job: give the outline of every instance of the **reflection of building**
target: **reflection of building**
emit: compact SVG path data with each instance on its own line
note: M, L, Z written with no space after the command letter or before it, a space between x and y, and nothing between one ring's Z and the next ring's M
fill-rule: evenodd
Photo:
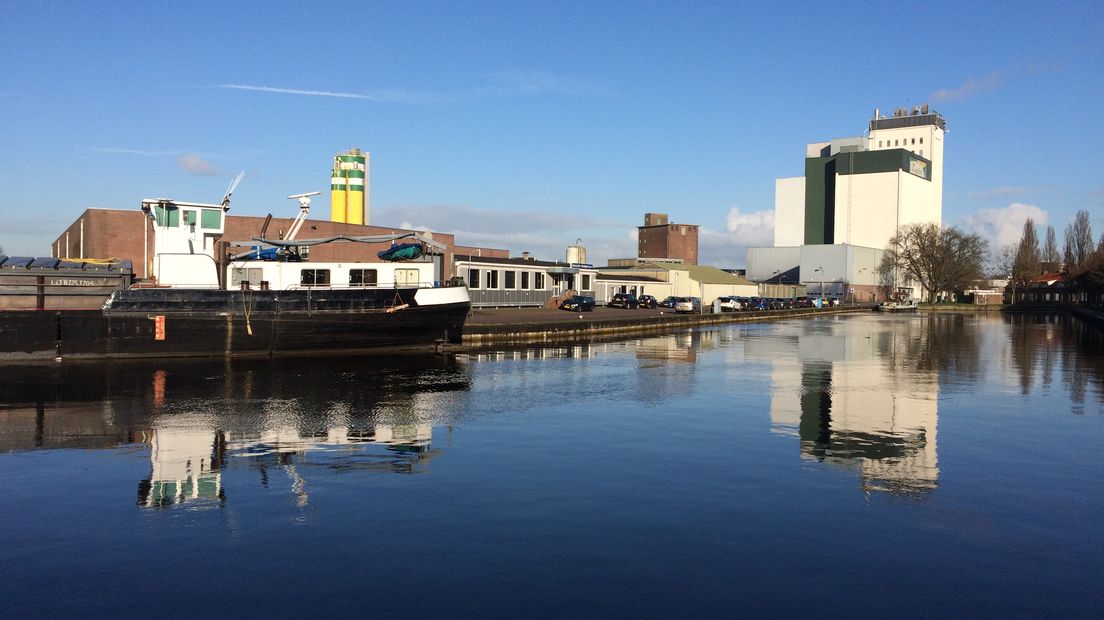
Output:
M748 343L747 356L772 359L771 423L773 432L798 435L802 457L831 464L858 468L864 489L914 495L932 490L937 486L938 470L936 447L937 408L937 380L921 381L887 367L891 362L882 351L875 353L875 347L885 346L854 328L841 327L817 333L800 332Z
M139 483L138 504L149 507L159 507L187 501L211 500L220 502L225 499L221 482L221 466L225 452L225 441L222 433L206 431L171 429L151 431L150 438L151 477Z

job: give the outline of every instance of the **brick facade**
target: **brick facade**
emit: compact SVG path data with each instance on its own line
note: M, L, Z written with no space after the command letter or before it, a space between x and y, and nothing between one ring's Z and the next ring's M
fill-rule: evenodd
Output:
M698 265L698 226L686 224L661 224L655 225L638 227L638 257L643 258L675 258L682 259L685 265Z

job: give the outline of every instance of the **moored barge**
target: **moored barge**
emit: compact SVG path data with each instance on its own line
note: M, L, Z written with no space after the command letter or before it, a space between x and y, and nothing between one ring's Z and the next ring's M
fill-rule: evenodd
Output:
M247 242L250 251L233 256L219 255L228 244L220 243L228 200L216 205L158 199L144 200L141 208L153 222L154 250L151 281L136 281L130 261L99 261L0 257L0 362L110 358L210 356L225 357L375 352L415 349L431 350L444 342L459 343L471 303L466 286L442 281L444 245L414 233L368 237L343 237L299 240L294 238L309 209L309 197L301 197L297 226L282 239L265 239L263 234ZM302 249L323 243L357 242L380 243L406 241L413 250L397 253L412 260L338 263L309 262Z

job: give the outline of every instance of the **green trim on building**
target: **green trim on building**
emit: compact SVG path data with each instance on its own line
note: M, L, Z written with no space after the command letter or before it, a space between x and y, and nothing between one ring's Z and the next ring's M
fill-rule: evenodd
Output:
M804 244L809 245L832 244L834 236L834 209L836 164L835 157L806 158L805 175L805 219Z
M334 170L332 174L332 178L365 178L365 171L361 170Z
M902 148L889 149L851 153L841 153L834 156L838 163L838 173L842 175L891 172L899 170L905 171L930 181L931 177L931 161Z

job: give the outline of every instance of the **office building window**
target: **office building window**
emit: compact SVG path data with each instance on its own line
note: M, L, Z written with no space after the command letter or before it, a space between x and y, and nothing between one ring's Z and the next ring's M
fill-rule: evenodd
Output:
M504 288L507 289L511 289L511 290L516 288L516 271L508 270L503 273L505 274L504 281Z
M921 137L920 140L920 144L923 144L923 137Z
M490 289L498 289L498 270L486 270L485 288Z
M530 273L523 271L521 274L521 284L520 289L524 290L528 290L530 288L529 283L530 285Z
M590 290L591 286L591 275L582 275L582 290Z
M477 269L469 269L468 284L471 288L476 289L480 288L480 271Z
M534 290L545 290L545 274L541 272L535 273L534 282Z

